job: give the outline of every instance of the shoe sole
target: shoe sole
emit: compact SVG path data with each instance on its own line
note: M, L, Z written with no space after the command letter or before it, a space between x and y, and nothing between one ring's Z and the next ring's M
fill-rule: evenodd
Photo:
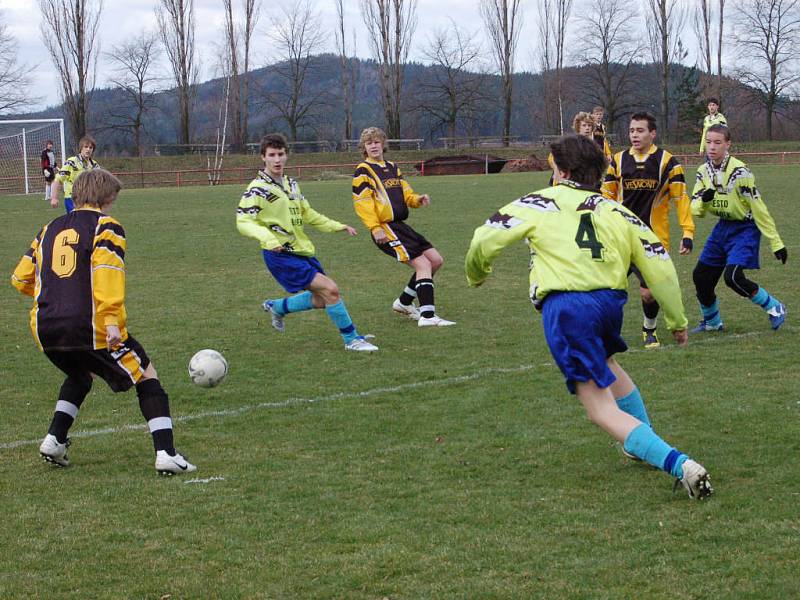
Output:
M40 452L41 457L48 463L61 468L65 468L69 466L69 462L66 455L60 458L57 458L47 454Z
M400 316L407 318L411 320L418 321L420 317L416 315L402 311L396 310L397 309L392 309L394 313Z

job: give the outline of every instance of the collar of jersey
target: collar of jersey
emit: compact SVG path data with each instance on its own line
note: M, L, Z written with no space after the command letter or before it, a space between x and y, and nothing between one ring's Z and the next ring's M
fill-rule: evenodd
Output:
M270 175L264 170L259 170L258 173L259 177L267 183L270 183L282 188L283 188L283 181L277 181Z
M628 151L633 157L641 156L648 156L654 154L658 150L658 146L656 144L652 144L646 153L642 154L637 153L632 146Z
M600 190L600 185L594 186L583 184L570 180L566 179L562 179L557 185L561 185L575 189L584 191L597 192Z
M387 162L385 159L381 161L378 161L373 159L369 157L365 158L365 162L377 165L383 167L385 167Z

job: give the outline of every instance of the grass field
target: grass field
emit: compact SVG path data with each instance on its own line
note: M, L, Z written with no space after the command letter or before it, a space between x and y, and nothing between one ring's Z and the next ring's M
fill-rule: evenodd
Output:
M727 332L693 339L685 350L668 342L658 351L639 350L641 309L634 295L623 328L632 350L619 358L641 388L657 431L708 467L717 493L702 504L673 491L670 477L625 459L613 441L587 421L577 400L569 396L544 342L539 318L527 300L527 248L512 247L500 258L490 282L476 290L466 288L462 262L473 230L500 205L545 183L543 174L412 179L413 186L433 196L433 206L413 213L410 222L436 244L447 261L437 278L437 307L457 327L424 331L389 310L409 273L375 250L367 237L311 232L326 271L338 282L359 330L376 335L381 352L367 356L344 353L338 334L321 311L288 317L284 336L272 330L259 302L281 292L265 271L256 244L238 235L233 224L240 187L124 191L113 213L126 226L129 328L152 357L171 399L178 448L200 467L195 478L158 478L134 393L115 395L97 382L72 431L71 468L59 470L42 463L36 448L50 419L61 377L35 347L27 325L29 301L7 284L0 289L0 389L3 417L0 421L0 598L341 598L409 600L424 598L793 598L800 596L800 443L798 381L800 286L797 278L799 222L793 172L760 166L755 173L789 250L789 264L781 266L762 243L763 269L751 276L789 305L789 322L775 334L763 313L722 286L718 289ZM7 222L0 244L0 271L9 275L40 225L57 215L37 197L0 197ZM192 386L185 370L191 354L204 347L219 349L231 363L227 381L210 391ZM304 184L314 208L356 226L347 180ZM676 259L690 322L699 317L690 274L713 220L699 220L696 253Z

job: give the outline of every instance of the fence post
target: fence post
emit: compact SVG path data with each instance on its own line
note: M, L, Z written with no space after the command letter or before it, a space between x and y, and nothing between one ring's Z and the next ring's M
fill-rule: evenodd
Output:
M489 172L488 167L488 154L485 154L485 173L487 176Z
M181 171L179 170L177 171L176 172L176 185L177 187L181 187Z

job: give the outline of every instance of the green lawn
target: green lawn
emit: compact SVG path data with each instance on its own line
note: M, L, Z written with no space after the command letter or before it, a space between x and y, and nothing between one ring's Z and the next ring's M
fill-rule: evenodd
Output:
M618 358L641 387L655 427L669 441L707 466L717 493L702 504L673 491L670 477L622 458L618 446L587 421L577 400L569 395L545 345L539 318L527 299L527 249L521 244L503 254L489 283L476 290L466 288L462 262L473 230L501 204L545 184L545 174L416 178L411 184L432 196L433 206L414 212L409 222L435 243L447 261L436 280L438 311L458 326L426 331L392 314L391 303L411 273L375 250L352 210L348 180L305 183L304 192L318 211L360 227L361 236L311 232L326 271L337 281L360 332L376 334L380 352L368 356L345 353L336 330L321 311L288 317L284 336L273 330L259 303L282 292L264 270L257 244L238 235L233 222L241 187L124 191L113 213L125 225L127 238L129 328L152 357L171 400L178 448L200 467L194 478L158 478L134 393L114 395L98 381L73 428L72 467L60 471L41 462L36 449L50 419L61 377L36 348L27 325L30 302L8 285L0 288L0 397L4 413L0 425L0 598L350 598L406 600L425 598L792 598L800 596L800 484L797 373L800 339L794 317L800 310L797 238L800 233L793 174L783 168L757 167L755 173L790 253L782 267L762 244L763 269L750 275L789 306L789 322L775 334L764 313L723 286L719 289L726 333L691 339L687 350L669 343L651 353L639 349L641 307L633 295L623 330L632 350ZM0 244L0 271L9 275L40 225L58 215L37 197L0 197L8 222ZM227 381L209 391L191 385L185 369L191 354L206 346L223 352L231 365ZM691 257L675 257L690 323L699 317L690 274L713 219L698 220L697 249Z

